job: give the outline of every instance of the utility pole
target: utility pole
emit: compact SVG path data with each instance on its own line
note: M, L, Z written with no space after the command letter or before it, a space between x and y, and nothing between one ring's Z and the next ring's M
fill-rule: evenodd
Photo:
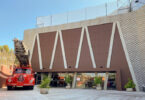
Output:
M132 12L132 4L131 0L129 0L129 12Z
M132 5L133 0L129 0L129 12L132 12L133 9L131 8L133 8Z
M106 13L106 17L107 15L108 12L107 11L107 3L105 3Z

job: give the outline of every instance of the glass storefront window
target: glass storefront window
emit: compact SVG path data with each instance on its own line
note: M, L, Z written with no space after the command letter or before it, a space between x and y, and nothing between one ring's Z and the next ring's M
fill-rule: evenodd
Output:
M52 73L52 78L51 76L52 79L50 85L50 86L55 87L65 87L67 85L65 81L65 76L67 75L71 76L71 77L73 81L74 73ZM72 85L72 84L73 83L69 84Z
M96 86L94 83L94 77L96 76L101 77L103 82L102 82L101 86L103 87L104 86L104 82L106 79L105 80L106 74L107 73L78 73L77 75L76 84L76 88L95 88Z
M95 73L77 73L75 88L96 88L96 84L94 84L94 77L96 76L101 77L103 82L102 83L101 85L103 89L104 85L104 81L106 80L106 73L100 73L102 72L98 73L97 72ZM65 77L66 75L70 75L72 79L72 81L70 85L72 86L73 81L74 77L74 73L52 73L52 77L50 78L52 78L50 86L55 87L65 87L67 85L65 81ZM110 90L115 89L116 89L116 79L115 81L116 77L116 73L109 73L108 80L107 89L112 89Z
M116 89L116 79L115 81L116 77L116 73L109 73L108 82L107 86L109 90L113 90Z
M95 75L95 73L78 73L77 75L76 84L76 88L92 88L93 86L93 82Z

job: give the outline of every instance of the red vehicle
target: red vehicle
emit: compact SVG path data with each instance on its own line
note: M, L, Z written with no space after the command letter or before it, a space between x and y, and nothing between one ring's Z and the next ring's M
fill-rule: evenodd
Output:
M15 69L12 76L10 77L6 80L7 88L9 90L13 89L15 87L27 87L31 89L33 89L34 85L35 85L35 81L34 74L31 67L19 67L15 68Z

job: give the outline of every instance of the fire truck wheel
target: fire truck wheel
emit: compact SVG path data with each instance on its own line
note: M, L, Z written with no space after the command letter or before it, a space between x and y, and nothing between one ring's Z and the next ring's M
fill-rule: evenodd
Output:
M33 90L34 88L34 86L29 86L29 89Z
M12 86L7 86L7 90L12 90Z

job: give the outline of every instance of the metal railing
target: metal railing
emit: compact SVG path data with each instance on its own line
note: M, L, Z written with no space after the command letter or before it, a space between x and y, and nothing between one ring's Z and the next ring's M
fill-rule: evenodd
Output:
M105 3L101 5L98 5L93 7L89 7L75 11L66 12L66 13L52 15L46 16L37 17L37 21L36 26L37 27L53 26L56 25L65 24L75 22L86 20L98 18L98 17L109 16L115 15L123 13L128 13L130 9L130 4L134 4L129 0L115 0L117 1ZM133 0L132 0L132 1L136 2Z

